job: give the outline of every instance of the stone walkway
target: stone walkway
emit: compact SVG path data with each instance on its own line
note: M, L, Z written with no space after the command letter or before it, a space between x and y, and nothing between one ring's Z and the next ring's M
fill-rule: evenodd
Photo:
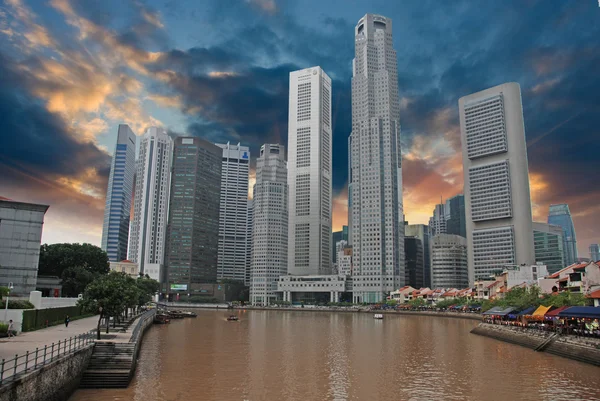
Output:
M14 337L0 339L0 359L7 359L14 358L16 354L24 354L28 351L34 351L36 347L42 348L46 345L67 339L70 337L85 333L97 327L98 316L95 316L87 318L81 319L70 322L68 328L63 324L35 331L21 333Z

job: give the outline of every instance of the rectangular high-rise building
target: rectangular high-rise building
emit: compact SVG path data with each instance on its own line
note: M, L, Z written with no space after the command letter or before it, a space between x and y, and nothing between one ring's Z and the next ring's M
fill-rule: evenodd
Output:
M288 273L295 275L322 275L331 273L332 199L332 156L331 79L319 66L290 72L289 95L288 145L289 221L288 248Z
M532 218L526 145L520 87L518 83L506 83L459 99L459 106L463 160L467 238L469 267L469 282L487 277L495 271L502 270L508 266L524 264L531 265L535 259L532 224Z
M464 194L460 194L446 200L444 207L446 234L457 235L466 238L466 228L465 207Z
M348 242L348 226L343 225L341 231L337 231L332 233L332 260L334 264L335 262L336 264L338 251L336 246L338 242L343 240L344 241Z
M396 52L393 47L392 20L379 15L368 14L359 20L355 28L355 57L353 61L352 94L352 131L349 138L350 160L349 183L350 230L351 234L350 242L353 248L353 302L379 302L386 299L386 294L404 285L404 220L403 211L398 77Z
M252 198L247 201L247 227L246 250L246 272L245 285L250 287L251 273L251 264L252 242L252 234L254 218L253 217L253 208L254 202Z
M429 226L421 224L406 224L405 227L405 237L416 237L421 241L423 250L423 287L431 287L431 267L430 244L430 230ZM404 284L409 285L408 282Z
M250 300L253 305L270 305L277 299L277 283L279 276L287 274L288 268L288 207L289 203L287 177L287 168L285 158L285 147L278 144L265 144L261 148L256 167L256 182L253 189L253 217L251 267Z
M429 227L431 231L432 236L446 233L446 220L445 205L442 203L436 205L433 211L433 214L429 221Z
M135 170L136 136L128 125L120 124L118 128L117 141L113 155L106 197L101 247L107 253L109 261L118 262L127 259L127 255L130 219Z
M424 248L423 243L419 238L415 237L405 236L405 284L415 288L424 288Z
M170 196L169 217L165 261L168 280L168 290L175 288L194 293L195 284L215 283L217 279L217 265L221 184L222 149L211 143L197 137L177 137L174 142L173 163Z
M600 245L598 244L591 244L589 247L589 249L591 261L596 262L600 261Z
M549 206L548 219L548 223L562 227L563 233L564 267L578 262L578 255L576 235L574 225L568 204L555 204Z
M136 162L136 176L134 206L134 217L130 235L129 260L138 263L140 273L147 274L152 278L163 282L164 278L162 272L165 249L168 205L169 201L173 144L172 140L164 129L155 127L149 127L141 139L138 158Z
M544 223L532 222L534 236L535 258L535 263L541 263L547 266L548 272L552 274L565 267L564 260L563 235L562 227Z
M222 149L222 167L219 234L218 263L217 274L218 280L228 279L246 282L246 275L247 255L246 250L247 242L248 195L250 154L249 147L240 145L228 144L215 144Z

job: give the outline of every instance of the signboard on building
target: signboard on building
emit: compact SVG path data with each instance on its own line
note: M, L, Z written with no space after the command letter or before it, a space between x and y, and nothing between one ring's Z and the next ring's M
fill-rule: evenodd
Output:
M188 287L188 285L186 284L171 284L170 289L173 291L187 291Z

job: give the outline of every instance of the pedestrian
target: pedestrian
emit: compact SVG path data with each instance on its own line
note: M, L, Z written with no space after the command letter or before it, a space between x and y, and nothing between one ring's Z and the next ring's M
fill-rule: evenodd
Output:
M65 321L65 327L68 327L70 320L69 315L66 315L65 319L64 323Z
M9 338L13 336L12 332L13 330L13 321L11 320L9 320L9 324L7 329L7 333Z

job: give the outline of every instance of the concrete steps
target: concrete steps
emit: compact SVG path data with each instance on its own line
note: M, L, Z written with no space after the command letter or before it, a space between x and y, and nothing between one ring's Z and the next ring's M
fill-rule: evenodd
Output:
M131 343L121 343L99 342L95 344L93 353L88 366L84 373L80 384L80 388L126 388L129 384L133 373L135 344Z

